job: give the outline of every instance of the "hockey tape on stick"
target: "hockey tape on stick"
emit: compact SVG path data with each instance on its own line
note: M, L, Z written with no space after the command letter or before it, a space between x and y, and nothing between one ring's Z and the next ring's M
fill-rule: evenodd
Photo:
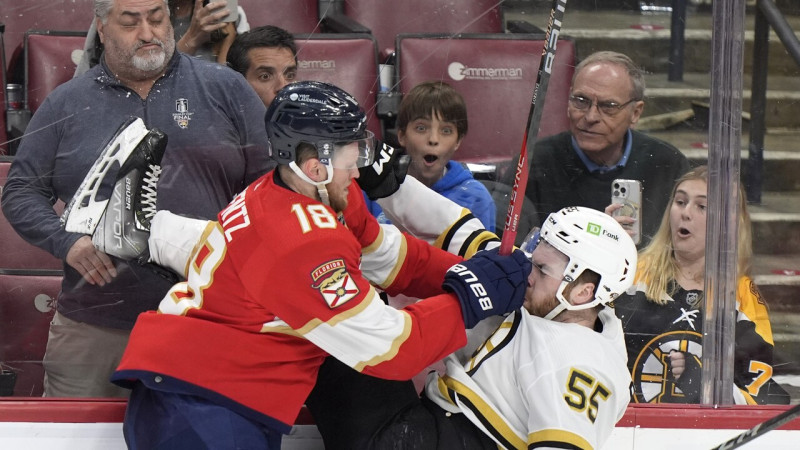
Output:
M506 220L503 231L499 254L504 255L509 255L513 247L517 234L529 173L528 161L532 153L538 133L548 85L555 56L556 48L567 0L554 0L547 29L545 35L545 41L539 67L528 117L527 124L515 173Z
M716 447L710 450L729 450L737 448L746 443L760 436L769 431L776 429L800 416L800 404L798 404L780 414L761 423L750 429L743 432L735 437Z

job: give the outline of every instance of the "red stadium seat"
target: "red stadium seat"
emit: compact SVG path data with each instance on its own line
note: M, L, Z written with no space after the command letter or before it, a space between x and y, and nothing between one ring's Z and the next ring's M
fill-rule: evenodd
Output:
M319 9L318 0L239 0L239 4L244 10L251 28L266 25L273 25L278 26L292 33L310 33L319 31Z
M0 10L0 22L4 22L6 26L6 32L4 36L7 56L11 56L15 49L23 47L24 33L31 29L51 30L86 31L93 16L93 0L74 0L64 1L42 0L25 0L23 1L3 1Z
M4 369L13 371L17 376L13 396L42 396L44 371L42 361L46 347L49 325L54 313L54 302L61 287L61 276L0 274L0 339L0 361Z
M503 20L500 6L501 2L494 0L463 0L456 2L452 0L406 0L400 3L393 0L347 0L342 2L342 11L345 16L370 30L379 43L379 51L385 56L393 52L396 35L403 33L446 33L450 34L467 33L503 33ZM329 18L335 21L337 15L329 14Z
M31 113L35 112L49 93L59 85L71 79L75 71L80 55L73 59L73 52L83 50L87 32L57 31L30 31L25 34L24 54L25 60L25 82L26 104Z
M382 135L381 124L375 110L378 90L378 63L377 44L373 37L363 34L337 34L307 34L295 35L298 51L298 78L302 80L311 80L327 82L338 86L353 95L368 113L368 128L380 138Z
M3 244L0 254L0 273L19 273L19 271L49 274L59 273L64 269L61 261L48 253L24 241L14 230L0 211L0 240ZM0 192L5 184L11 162L8 156L6 160L0 161ZM57 202L56 209L60 214L64 206L62 202Z
M406 93L415 85L423 81L442 80L453 86L466 99L470 131L455 154L455 159L465 162L490 163L517 160L521 147L544 42L542 35L504 34L451 36L419 34L397 36L397 76L400 92ZM567 103L575 61L575 48L573 40L559 39L539 132L540 137L568 129Z

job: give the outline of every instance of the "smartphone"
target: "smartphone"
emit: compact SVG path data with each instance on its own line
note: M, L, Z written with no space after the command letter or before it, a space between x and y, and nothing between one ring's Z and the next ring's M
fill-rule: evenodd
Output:
M623 206L614 212L612 216L628 216L634 218L634 223L623 226L627 230L633 230L631 236L635 244L641 243L641 234L642 220L641 216L642 194L642 185L640 180L615 179L612 183L612 187L611 198L612 204L622 204Z
M227 8L230 14L221 20L224 22L236 22L238 19L238 0L226 0L227 4L226 8ZM208 0L203 0L203 6L207 5L212 1ZM217 1L219 0L212 0Z

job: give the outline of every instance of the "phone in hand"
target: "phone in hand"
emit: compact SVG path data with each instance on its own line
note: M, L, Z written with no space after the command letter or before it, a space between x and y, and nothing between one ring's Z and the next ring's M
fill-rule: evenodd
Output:
M238 19L238 0L226 0L227 4L226 7L229 12L228 16L222 19L222 22L236 22ZM207 5L213 1L220 1L218 0L203 0L203 6Z
M628 231L633 230L631 236L635 244L641 243L641 230L642 224L641 219L642 191L642 185L640 180L615 179L612 183L612 187L611 198L612 204L622 204L622 207L613 212L613 216L627 216L633 218L635 222L622 226Z

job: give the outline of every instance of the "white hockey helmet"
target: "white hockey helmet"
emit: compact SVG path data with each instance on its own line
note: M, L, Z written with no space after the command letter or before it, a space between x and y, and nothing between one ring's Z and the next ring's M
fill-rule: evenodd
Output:
M568 257L569 261L564 272L557 294L561 307L555 309L547 318L552 318L565 309L580 310L611 302L633 284L637 262L637 250L631 238L619 223L612 217L602 212L587 207L567 207L548 216L539 232L539 238L544 240ZM600 277L593 301L580 305L571 305L564 295L565 287L587 269L596 272ZM532 253L535 244L530 237L522 245L522 249Z

